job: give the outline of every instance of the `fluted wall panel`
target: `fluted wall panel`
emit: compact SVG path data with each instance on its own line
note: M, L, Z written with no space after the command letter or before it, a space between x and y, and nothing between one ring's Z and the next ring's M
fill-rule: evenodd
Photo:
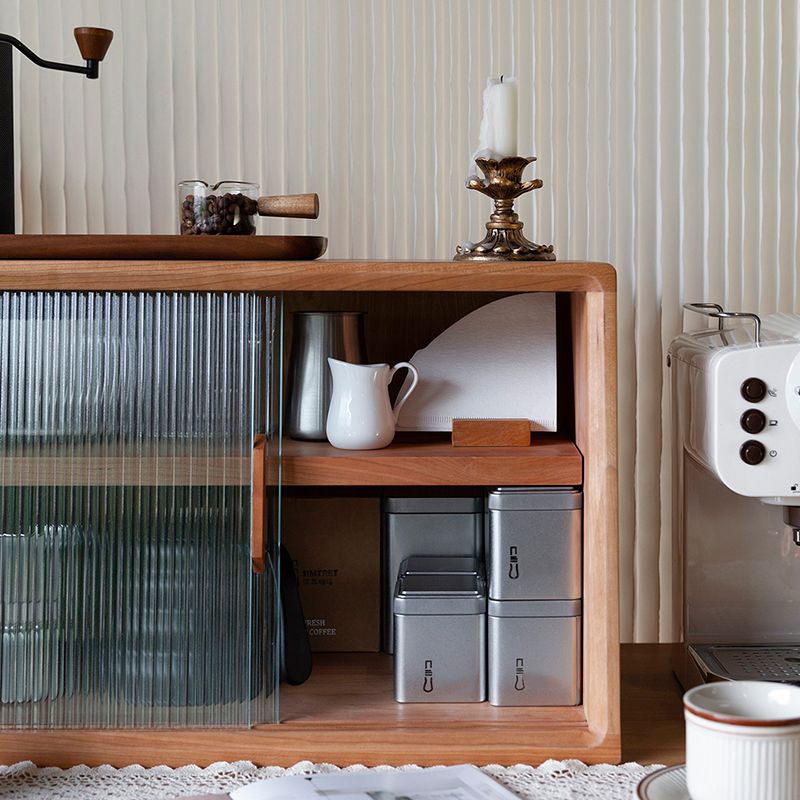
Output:
M267 193L319 191L323 205L319 222L262 220L260 232L321 232L330 235L330 257L450 258L456 243L480 237L488 203L463 189L471 152L477 145L482 89L487 75L515 74L520 80L520 150L540 157L533 171L546 185L518 204L528 232L564 257L608 260L617 266L619 281L620 482L622 638L670 639L678 633L679 555L671 533L668 396L663 369L664 348L680 328L682 300L711 300L764 313L797 308L800 52L800 16L795 0L268 0L59 0L9 0L0 5L0 28L20 36L48 58L76 59L71 30L76 24L100 24L115 29L116 37L97 82L45 72L16 60L19 229L28 232L175 232L175 181L188 177L256 179Z

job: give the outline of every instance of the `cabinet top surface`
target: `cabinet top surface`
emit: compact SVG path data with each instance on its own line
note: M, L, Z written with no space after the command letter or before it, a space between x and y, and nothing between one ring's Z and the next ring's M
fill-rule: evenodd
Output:
M0 247L0 290L194 291L487 291L510 292L518 291L615 292L616 275L612 266L606 263L569 261L543 262L504 262L402 261L377 260L255 261L35 260L3 259Z

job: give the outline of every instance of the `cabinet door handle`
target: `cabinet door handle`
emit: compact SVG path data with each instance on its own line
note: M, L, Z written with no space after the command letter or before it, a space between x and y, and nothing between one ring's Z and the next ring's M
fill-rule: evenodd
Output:
M266 502L265 469L266 447L266 436L259 433L255 438L252 455L251 517L251 548L252 570L257 573L263 573L266 569L266 516L265 512Z

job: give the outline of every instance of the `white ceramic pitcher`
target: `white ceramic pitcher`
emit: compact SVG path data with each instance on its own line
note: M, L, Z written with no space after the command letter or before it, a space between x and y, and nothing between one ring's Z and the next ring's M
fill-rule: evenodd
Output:
M418 383L418 373L414 366L407 362L401 362L392 367L387 364L360 365L327 358L333 377L332 397L327 417L326 434L329 441L335 448L356 450L377 449L388 446L394 438L397 414ZM396 371L406 367L412 375L412 383L405 393L398 397L393 409L389 401L388 387Z

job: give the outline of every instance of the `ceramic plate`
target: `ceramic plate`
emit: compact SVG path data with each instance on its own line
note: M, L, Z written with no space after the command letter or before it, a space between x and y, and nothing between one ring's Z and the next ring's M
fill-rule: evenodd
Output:
M686 783L686 775L685 764L661 769L647 775L638 785L633 794L633 800L691 800Z

